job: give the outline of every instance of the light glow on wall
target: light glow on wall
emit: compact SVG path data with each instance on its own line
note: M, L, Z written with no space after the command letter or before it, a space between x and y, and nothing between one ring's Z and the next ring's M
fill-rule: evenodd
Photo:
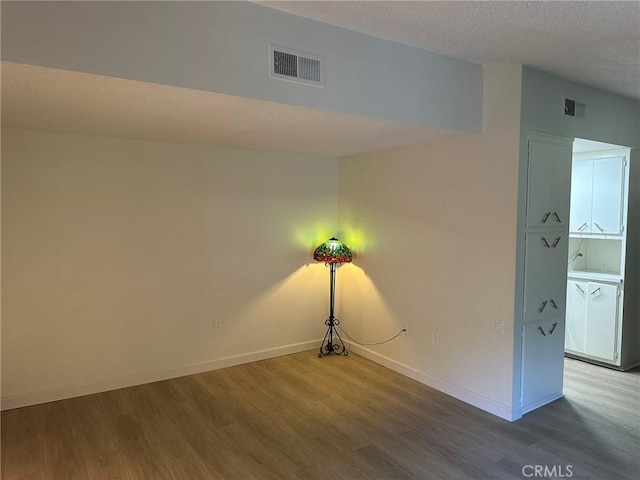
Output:
M347 225L339 231L339 236L343 241L351 250L354 254L354 259L357 254L361 255L364 254L376 244L371 238L367 236L365 232L362 228L352 225Z
M319 222L311 224L297 227L293 230L292 234L296 244L303 249L310 252L309 262L313 261L312 254L317 245L323 242L335 233L335 226L327 222Z

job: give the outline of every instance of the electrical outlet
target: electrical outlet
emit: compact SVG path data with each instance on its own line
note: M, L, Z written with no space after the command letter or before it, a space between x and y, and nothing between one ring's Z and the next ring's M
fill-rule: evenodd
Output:
M405 324L403 328L403 333L406 335L410 334L409 333L409 328L408 324Z
M500 335L504 334L504 321L496 320L495 323L495 333Z
M432 333L432 344L434 345L438 345L439 341L439 334L437 333Z
M223 325L224 323L222 318L219 318L215 320L214 327L215 330L219 330L223 328Z

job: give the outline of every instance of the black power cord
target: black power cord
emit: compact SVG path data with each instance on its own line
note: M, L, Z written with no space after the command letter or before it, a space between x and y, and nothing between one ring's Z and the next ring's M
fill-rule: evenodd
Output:
M386 340L380 342L372 343L363 343L356 340L347 333L342 327L338 325L337 328L339 328L343 334L353 342L359 345L366 346L380 345L388 342L396 338L406 331L406 329L404 328L398 332L398 333Z

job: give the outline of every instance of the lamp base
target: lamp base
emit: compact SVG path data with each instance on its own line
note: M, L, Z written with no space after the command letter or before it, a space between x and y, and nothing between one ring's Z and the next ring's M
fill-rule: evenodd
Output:
M337 329L335 328L340 322L337 318L330 316L325 322L328 328L320 347L318 357L319 358L333 354L347 356L348 352L344 342L340 336Z

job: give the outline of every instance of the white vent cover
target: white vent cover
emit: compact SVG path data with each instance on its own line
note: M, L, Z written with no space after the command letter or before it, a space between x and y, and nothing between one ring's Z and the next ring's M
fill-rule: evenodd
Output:
M278 47L271 45L269 49L270 78L281 79L311 85L322 87L324 86L324 62L323 58L317 55L311 55L287 48Z

